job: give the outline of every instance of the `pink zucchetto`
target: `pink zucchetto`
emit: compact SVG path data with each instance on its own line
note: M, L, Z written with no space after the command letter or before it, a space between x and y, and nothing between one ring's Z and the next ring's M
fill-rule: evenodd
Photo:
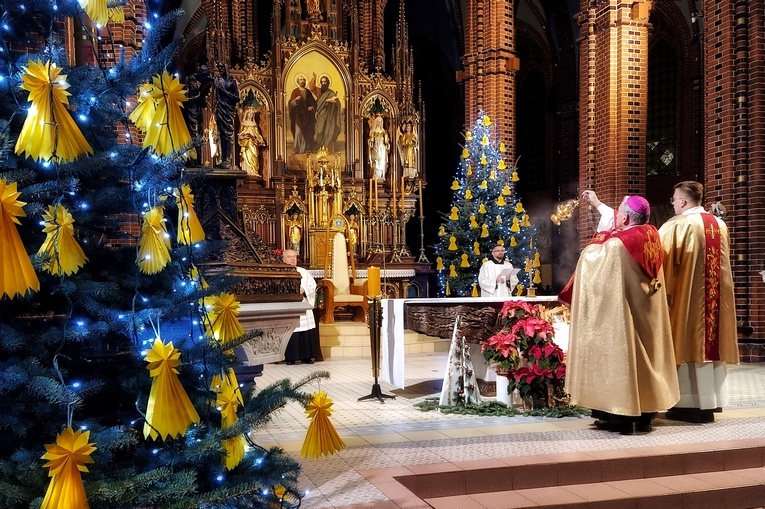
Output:
M632 195L627 197L626 202L630 209L640 214L650 214L650 206L648 201L644 198L636 195Z

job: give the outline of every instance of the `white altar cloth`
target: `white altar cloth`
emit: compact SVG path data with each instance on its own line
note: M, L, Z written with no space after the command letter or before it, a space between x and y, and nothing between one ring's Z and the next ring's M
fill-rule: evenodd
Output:
M504 298L488 297L436 298L386 299L382 299L382 316L381 347L382 351L380 367L382 380L402 390L406 386L405 373L404 338L405 305L409 304L418 305L449 305L470 304L474 305L498 303L503 303L510 300L517 300L535 303L551 303L558 306L557 296L521 297L508 297Z

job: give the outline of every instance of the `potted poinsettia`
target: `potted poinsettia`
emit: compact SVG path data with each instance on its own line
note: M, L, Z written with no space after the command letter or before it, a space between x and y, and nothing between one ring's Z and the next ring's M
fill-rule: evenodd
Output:
M499 331L482 343L482 351L485 358L497 371L498 376L505 376L509 379L508 390L510 394L516 388L523 401L532 406L553 406L555 397L563 394L565 372L564 353L554 342L554 329L550 322L543 317L539 308L522 301L508 301L503 306L499 319L501 323Z

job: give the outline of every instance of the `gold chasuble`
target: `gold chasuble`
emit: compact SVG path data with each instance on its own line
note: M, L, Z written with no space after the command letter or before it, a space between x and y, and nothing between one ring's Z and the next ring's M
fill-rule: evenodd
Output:
M727 226L712 215L704 213L686 213L672 217L660 227L661 241L665 251L664 272L669 302L676 361L680 364L687 362L702 363L706 361L719 361L729 364L738 364L739 358L733 284L729 255L729 238Z
M668 307L661 268L663 254L657 229L650 225L638 225L619 230L599 233L581 253L574 276L567 286L571 299L571 324L569 349L567 357L566 390L572 395L570 403L623 416L638 416L642 413L658 412L672 407L679 399L677 375L672 346Z

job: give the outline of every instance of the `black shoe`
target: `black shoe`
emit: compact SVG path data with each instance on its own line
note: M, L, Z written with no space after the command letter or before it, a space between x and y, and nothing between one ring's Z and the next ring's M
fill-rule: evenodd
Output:
M597 420L593 423L596 428L597 428L601 430L608 431L615 431L614 427L615 426L610 423L606 421L602 420Z
M614 431L617 431L623 435L633 435L635 431L634 423L630 422L624 422L614 426Z
M310 359L303 359L301 360L302 364L314 364L315 361L314 360L309 358Z
M286 361L286 365L295 365L295 361Z
M665 419L674 420L692 423L701 423L706 421L702 420L701 412L699 409L685 408L668 409L665 414Z
M652 427L650 423L641 422L637 422L636 424L635 422L635 431L641 433L648 433L652 431Z
M715 421L714 412L714 410L701 410L700 413L700 422L707 423L711 423Z

